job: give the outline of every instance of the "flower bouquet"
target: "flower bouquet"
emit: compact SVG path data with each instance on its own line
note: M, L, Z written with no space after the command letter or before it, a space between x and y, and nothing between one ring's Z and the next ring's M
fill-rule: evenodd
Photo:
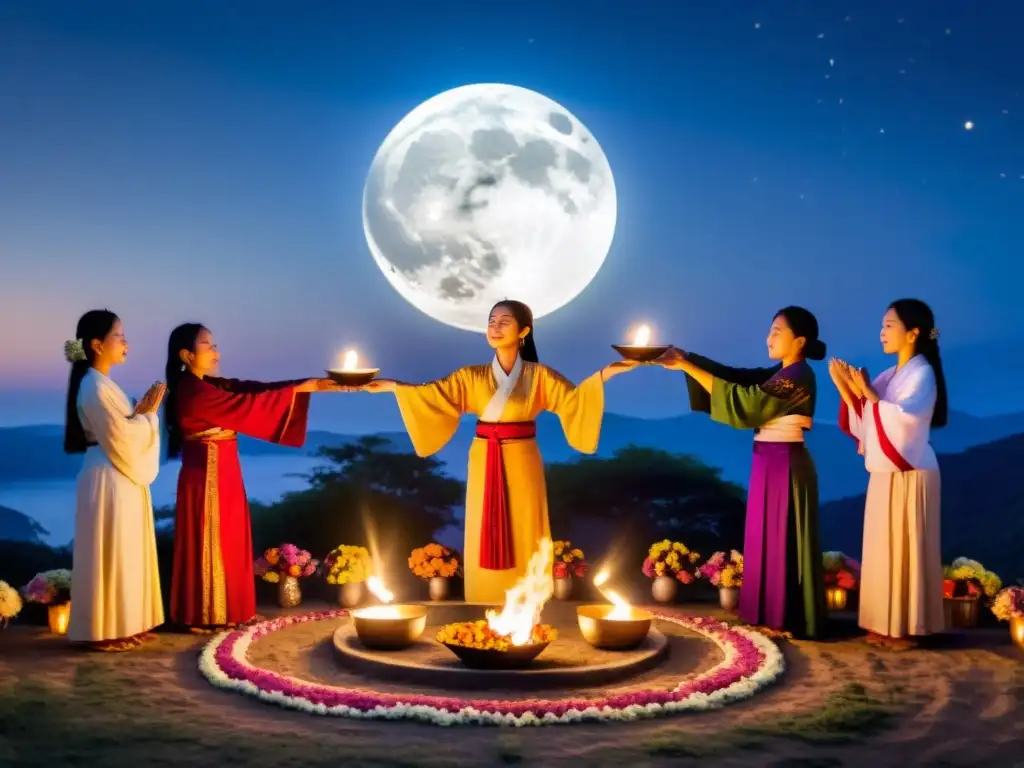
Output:
M566 540L553 542L553 560L554 598L566 601L571 596L573 585L573 575L582 579L590 569L582 549L573 547L571 541Z
M448 598L448 579L459 574L459 562L456 554L449 549L435 542L431 542L425 546L413 550L408 560L408 564L414 575L429 582L429 592L431 600L439 601Z
M355 607L363 601L365 594L365 582L371 574L373 569L370 554L366 547L355 545L339 545L330 552L324 560L323 567L327 584L339 586L339 603L346 608Z
M72 571L66 569L57 569L40 572L22 590L26 601L48 605L48 621L51 632L60 635L66 634L70 620Z
M697 565L701 555L688 549L685 544L666 539L652 545L641 569L644 575L654 580L652 587L652 596L659 602L671 602L676 597L677 583L690 584L700 576Z
M450 624L443 626L436 636L437 641L450 649L467 666L474 668L507 669L522 666L529 663L557 638L557 630L550 625L535 624L528 643L517 645L513 644L510 636L500 634L491 628L486 620Z
M67 569L56 569L38 573L22 590L26 601L49 605L58 605L69 602L71 598L71 586L72 572Z
M719 588L721 606L727 610L735 610L738 605L739 591L743 581L743 554L736 550L732 550L727 554L721 551L714 553L705 563L698 568L698 575L706 579L714 586Z
M1010 623L1011 637L1018 646L1024 649L1024 587L1018 586L1009 586L997 593L992 603L991 609L994 615L1001 621L1006 621Z
M0 580L0 626L5 626L8 622L19 614L23 606L22 599L19 593L6 582Z
M278 547L270 548L254 562L254 573L266 582L279 584L279 604L283 607L288 608L300 605L302 596L297 579L311 576L316 572L318 563L307 550L300 550L295 544L283 544Z
M978 602L983 596L991 600L999 593L1003 583L995 573L988 571L977 561L962 557L954 560L952 564L943 567L943 593L947 627L972 628L978 625Z
M859 586L861 567L859 562L841 552L835 551L823 552L823 574L826 602L829 609L839 611L844 610L847 605L848 591L856 590Z

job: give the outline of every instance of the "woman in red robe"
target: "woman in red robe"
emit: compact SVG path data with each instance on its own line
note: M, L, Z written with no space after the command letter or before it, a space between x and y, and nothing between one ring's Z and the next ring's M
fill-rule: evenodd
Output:
M170 335L166 370L167 394L164 419L168 438L168 458L181 457L175 521L175 540L170 612L171 622L198 630L238 625L256 617L255 589L250 514L239 461L237 433L287 446L302 447L306 438L310 392L342 390L328 378L269 383L233 380L216 377L220 356L212 333L202 325L190 323L178 327Z

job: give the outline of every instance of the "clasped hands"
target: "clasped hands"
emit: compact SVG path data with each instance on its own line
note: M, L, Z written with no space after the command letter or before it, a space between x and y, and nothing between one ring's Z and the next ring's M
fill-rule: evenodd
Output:
M833 380L840 389L845 386L854 397L862 397L871 402L876 402L880 399L871 384L871 378L867 368L857 368L838 358L830 358L828 365L830 374Z

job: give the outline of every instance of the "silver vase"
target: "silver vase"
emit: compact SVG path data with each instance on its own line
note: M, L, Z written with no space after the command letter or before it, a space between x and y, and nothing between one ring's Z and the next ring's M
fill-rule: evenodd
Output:
M278 597L279 605L283 608L292 608L297 606L301 603L302 597L300 585L297 578L290 576L281 576L278 586Z
M339 588L338 595L339 603L342 607L350 609L356 607L362 603L364 598L365 588L364 582L349 582L342 584Z
M655 601L662 603L670 603L675 600L678 588L678 582L675 578L667 576L657 576L652 583L652 595Z
M739 602L739 588L733 587L720 587L719 591L720 599L720 604L722 608L728 611L734 611L738 608Z
M439 576L430 578L428 583L429 597L431 601L443 601L448 599L449 591L449 579Z
M571 576L554 578L554 595L555 599L563 601L570 599L573 589L573 580Z

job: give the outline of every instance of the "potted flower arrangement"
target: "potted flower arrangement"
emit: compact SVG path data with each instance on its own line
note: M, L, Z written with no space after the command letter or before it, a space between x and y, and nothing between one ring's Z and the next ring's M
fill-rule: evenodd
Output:
M699 554L688 549L684 543L665 540L652 544L641 568L644 575L653 580L652 595L656 601L664 603L672 602L676 596L678 583L689 584L700 576L696 565L700 558Z
M825 596L828 609L834 611L843 611L847 605L849 592L857 589L859 585L861 567L859 562L841 552L835 551L823 552L823 572L825 587Z
M339 604L346 608L357 607L365 598L365 583L372 571L372 561L368 550L364 546L350 545L339 545L328 554L323 563L327 584L339 585Z
M977 626L979 616L978 605L980 599L983 595L990 600L995 597L1002 587L1001 579L994 573L987 571L979 562L962 557L954 560L951 565L943 567L943 590L946 625L950 628L973 628Z
M449 579L459 574L459 562L457 556L449 549L435 542L431 542L425 546L413 550L408 559L408 564L414 575L421 579L428 581L429 596L432 601L442 601L447 599L449 591Z
M20 594L5 581L0 581L0 626L5 626L8 622L19 614L23 605Z
M22 589L25 599L48 606L48 622L50 630L53 634L63 635L67 633L71 607L71 589L72 571L65 569L57 569L40 572Z
M718 587L721 607L732 612L737 609L739 600L739 591L743 581L743 554L736 550L731 550L728 554L722 551L714 553L698 570L700 576L709 580L712 585Z
M568 600L571 596L573 588L573 576L584 578L590 566L585 562L584 552L579 548L573 548L571 541L565 540L563 541L555 541L553 545L553 562L554 598L561 600Z
M1011 586L1003 589L996 594L991 607L993 613L999 620L1009 622L1012 641L1020 648L1024 650L1024 587L1018 586Z
M254 562L254 573L264 581L278 584L278 598L280 606L284 608L295 607L301 603L302 595L298 580L312 575L317 571L318 561L312 558L308 551L299 549L295 544L283 544L278 547L269 548Z

